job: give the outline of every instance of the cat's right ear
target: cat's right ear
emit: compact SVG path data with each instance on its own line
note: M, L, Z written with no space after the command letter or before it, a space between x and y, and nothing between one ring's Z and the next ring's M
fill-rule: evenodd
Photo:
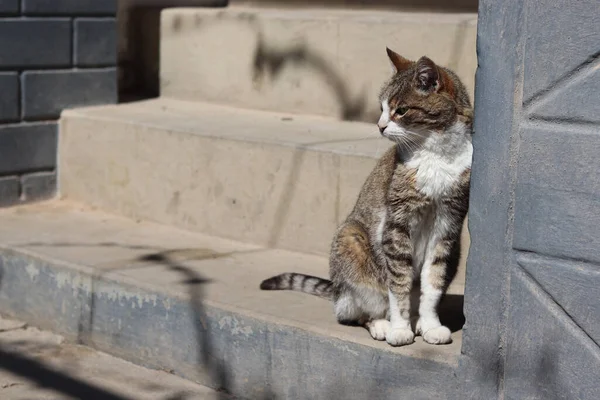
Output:
M425 92L436 91L436 92L440 89L441 85L441 79L440 72L436 64L432 60L425 56L422 56L417 62L416 72L415 77L415 81L417 88Z
M386 46L386 51L391 63L394 74L407 69L411 67L413 62L403 57Z

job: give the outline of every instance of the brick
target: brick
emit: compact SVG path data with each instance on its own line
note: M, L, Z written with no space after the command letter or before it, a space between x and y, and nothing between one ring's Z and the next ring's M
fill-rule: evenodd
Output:
M54 169L56 165L57 147L57 135L58 129L56 123L43 123L38 124L27 124L0 126L0 149L2 149L2 157L0 157L0 175L4 175L20 173Z
M75 63L78 66L112 66L116 65L117 59L117 27L115 19L88 19L82 18L75 21L74 41Z
M107 15L112 16L116 15L117 9L117 0L23 0L23 10L25 14L62 15Z
M19 77L17 72L0 72L0 122L15 121L19 119Z
M0 24L0 67L9 68L56 67L71 66L71 24L69 19L63 18L54 19L3 19Z
M19 4L20 0L0 0L0 14L15 14L19 12Z
M14 176L8 177L0 177L0 207L10 206L16 204L20 201L20 181L18 177Z
M62 109L84 106L115 103L117 99L117 79L116 68L108 68L95 70L37 71L28 71L23 73L22 80L23 112L25 119L32 120L37 119L58 118Z
M56 192L56 172L41 172L39 173L28 174L21 177L21 189L23 200L28 201L35 201L48 199L53 197Z

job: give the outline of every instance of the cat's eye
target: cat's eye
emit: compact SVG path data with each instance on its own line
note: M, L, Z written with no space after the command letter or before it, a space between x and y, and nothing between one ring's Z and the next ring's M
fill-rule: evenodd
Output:
M404 116L408 111L409 109L405 107L398 107L400 108L396 109L396 115L398 115L400 117Z

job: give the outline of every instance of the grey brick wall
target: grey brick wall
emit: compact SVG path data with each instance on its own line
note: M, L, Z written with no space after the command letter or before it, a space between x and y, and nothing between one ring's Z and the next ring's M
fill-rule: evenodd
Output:
M117 73L116 69L117 49L116 0L0 0L0 207L49 198L56 193L56 163L58 136L58 119L63 109L84 106L112 103L117 101Z
M0 72L0 91L1 95L0 100L0 123L5 122L18 121L20 117L19 112L19 76L17 72Z
M7 14L9 15L18 13L19 9L19 4L20 0L0 0L0 14Z
M58 118L62 110L77 105L93 105L113 102L117 88L114 68L105 68L101 69L65 70L33 71L26 71L21 75L23 107L22 114L25 120L34 120Z
M104 15L115 16L117 7L117 0L23 0L23 10L25 14L38 15L71 15L75 16L84 15Z

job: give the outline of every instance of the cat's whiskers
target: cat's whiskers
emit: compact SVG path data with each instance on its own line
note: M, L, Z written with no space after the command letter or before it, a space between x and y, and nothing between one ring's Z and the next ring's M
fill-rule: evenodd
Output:
M390 139L396 143L401 147L406 149L410 151L414 151L415 149L419 147L419 143L412 139L407 135L405 134L400 134L390 133L386 136Z
M410 150L410 146L409 148L410 143L406 140L406 137L399 135L395 136L393 136L395 141L399 146L407 149Z
M413 147L410 149L413 150L413 151L420 147L422 143L417 141L416 139L410 138L410 136L408 136L407 139L407 141L413 144ZM425 137L425 136L418 135L419 139L421 139Z

